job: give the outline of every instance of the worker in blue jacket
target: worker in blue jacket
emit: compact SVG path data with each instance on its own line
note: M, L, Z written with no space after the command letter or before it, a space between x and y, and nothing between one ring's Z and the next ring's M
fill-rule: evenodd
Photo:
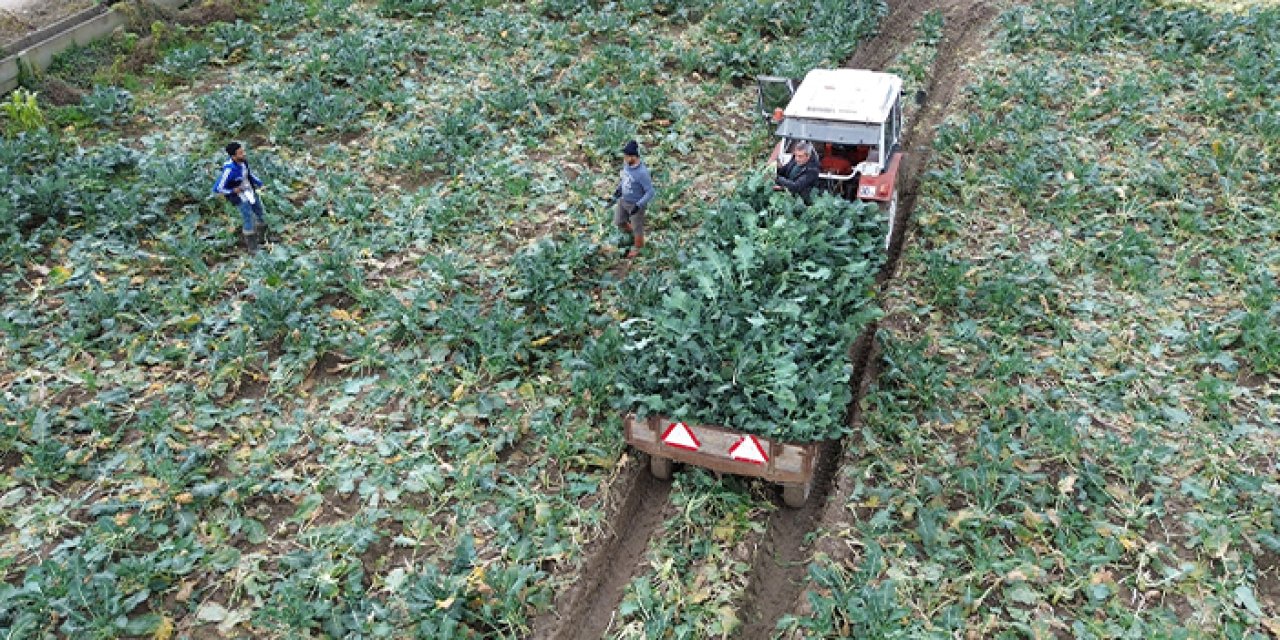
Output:
M246 249L251 253L257 252L260 244L266 242L268 229L263 216L263 207L257 189L264 184L253 172L248 163L245 149L239 142L231 142L224 148L230 159L223 166L220 176L212 191L223 196L240 211L243 221L243 237Z

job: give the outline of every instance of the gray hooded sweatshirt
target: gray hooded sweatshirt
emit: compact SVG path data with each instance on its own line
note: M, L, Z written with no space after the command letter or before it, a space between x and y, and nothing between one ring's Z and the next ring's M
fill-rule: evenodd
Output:
M633 167L624 163L620 174L620 181L619 190L621 199L626 202L634 204L640 207L645 207L653 198L656 193L649 171L642 161Z

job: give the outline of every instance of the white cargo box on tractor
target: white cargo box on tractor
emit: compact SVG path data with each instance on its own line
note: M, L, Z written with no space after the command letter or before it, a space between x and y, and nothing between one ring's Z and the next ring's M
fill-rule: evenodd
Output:
M788 162L795 144L800 141L812 142L819 158L820 176L817 188L847 199L876 202L888 218L887 248L892 241L897 214L898 192L896 180L904 156L901 150L903 81L898 75L859 69L815 69L808 72L802 81L765 75L758 78L760 111L770 124L776 125L775 135L780 138L769 159L782 165Z

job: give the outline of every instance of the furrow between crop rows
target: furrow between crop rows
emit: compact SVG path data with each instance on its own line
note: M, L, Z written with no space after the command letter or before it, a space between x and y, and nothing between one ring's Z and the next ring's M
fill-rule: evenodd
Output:
M740 607L745 625L740 634L742 638L769 638L779 618L790 611L793 603L802 589L808 555L807 538L822 522L844 452L844 439L827 443L822 449L819 466L815 473L813 494L801 509L779 509L770 516L763 542L751 559L750 580ZM847 419L852 426L858 423L858 407L874 375L874 337L878 329L878 323L873 323L860 336L851 352L854 369L850 384L854 386L854 396Z
M672 484L654 479L643 462L631 458L616 484L622 494L608 520L613 526L602 540L597 541L578 574L580 578L571 588L561 594L551 612L539 620L532 637L542 640L597 640L603 636L613 619L626 587L641 561L651 537L673 510L668 499Z
M650 539L644 558L646 571L632 578L604 637L614 640L643 640L666 637L737 637L741 622L735 604L747 587L749 560L762 543L768 511L779 508L753 491L761 485L734 476L720 477L702 468L689 468L673 477L666 519ZM613 612L601 611L604 617Z
M925 29L926 15L941 13L945 28L928 72L927 101L921 105L905 132L907 158L902 177L903 197L887 259L880 277L880 291L887 291L905 245L919 178L927 163L935 129L947 110L962 80L964 61L974 53L974 46L995 14L994 8L984 3L970 6L953 2L907 2L893 5L881 34L861 47L850 62L851 67L880 63L875 69L893 60L912 45L912 35ZM738 637L750 639L771 637L780 618L802 604L810 536L834 516L838 515L845 500L838 489L832 508L828 508L829 497L838 484L832 480L844 460L844 440L827 444L815 481L814 492L803 509L775 511L769 521L764 541L753 558L749 585L739 609L744 612L745 626ZM851 382L855 392L848 417L852 428L861 424L858 406L877 369L871 360L878 324L872 324L861 334L851 356L855 367Z
M1001 15L993 38L984 29L946 63L964 68L964 82L933 93L929 108L950 113L939 127L912 211L912 241L883 298L881 373L864 402L865 422L851 440L809 572L812 586L783 628L784 637L1263 637L1280 629L1277 563L1275 384L1277 289L1273 176L1254 169L1274 164L1277 146L1274 93L1263 89L1280 37L1280 12L1193 8L1214 3L1117 2L1105 20L1094 2L1018 5Z

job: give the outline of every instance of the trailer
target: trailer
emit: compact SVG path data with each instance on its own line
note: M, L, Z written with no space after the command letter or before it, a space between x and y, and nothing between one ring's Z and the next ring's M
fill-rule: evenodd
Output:
M624 417L624 436L627 444L648 455L651 474L660 479L671 479L674 463L690 464L718 472L759 478L782 485L783 501L790 507L798 508L804 505L812 489L815 470L818 464L820 443L797 444L778 441L714 425L688 424L661 416L648 416L642 419L632 414Z
M787 163L797 142L809 142L818 154L820 167L818 188L848 200L876 203L887 219L886 250L897 232L898 173L905 157L901 150L903 80L896 75L857 69L813 69L802 81L766 76L758 78L759 113L774 129L778 139L768 159L779 167ZM811 491L822 443L792 443L773 440L718 425L688 424L670 416L624 417L625 442L649 456L651 474L660 479L670 479L674 463L690 464L718 472L759 478L782 485L784 504L797 508L805 504Z

